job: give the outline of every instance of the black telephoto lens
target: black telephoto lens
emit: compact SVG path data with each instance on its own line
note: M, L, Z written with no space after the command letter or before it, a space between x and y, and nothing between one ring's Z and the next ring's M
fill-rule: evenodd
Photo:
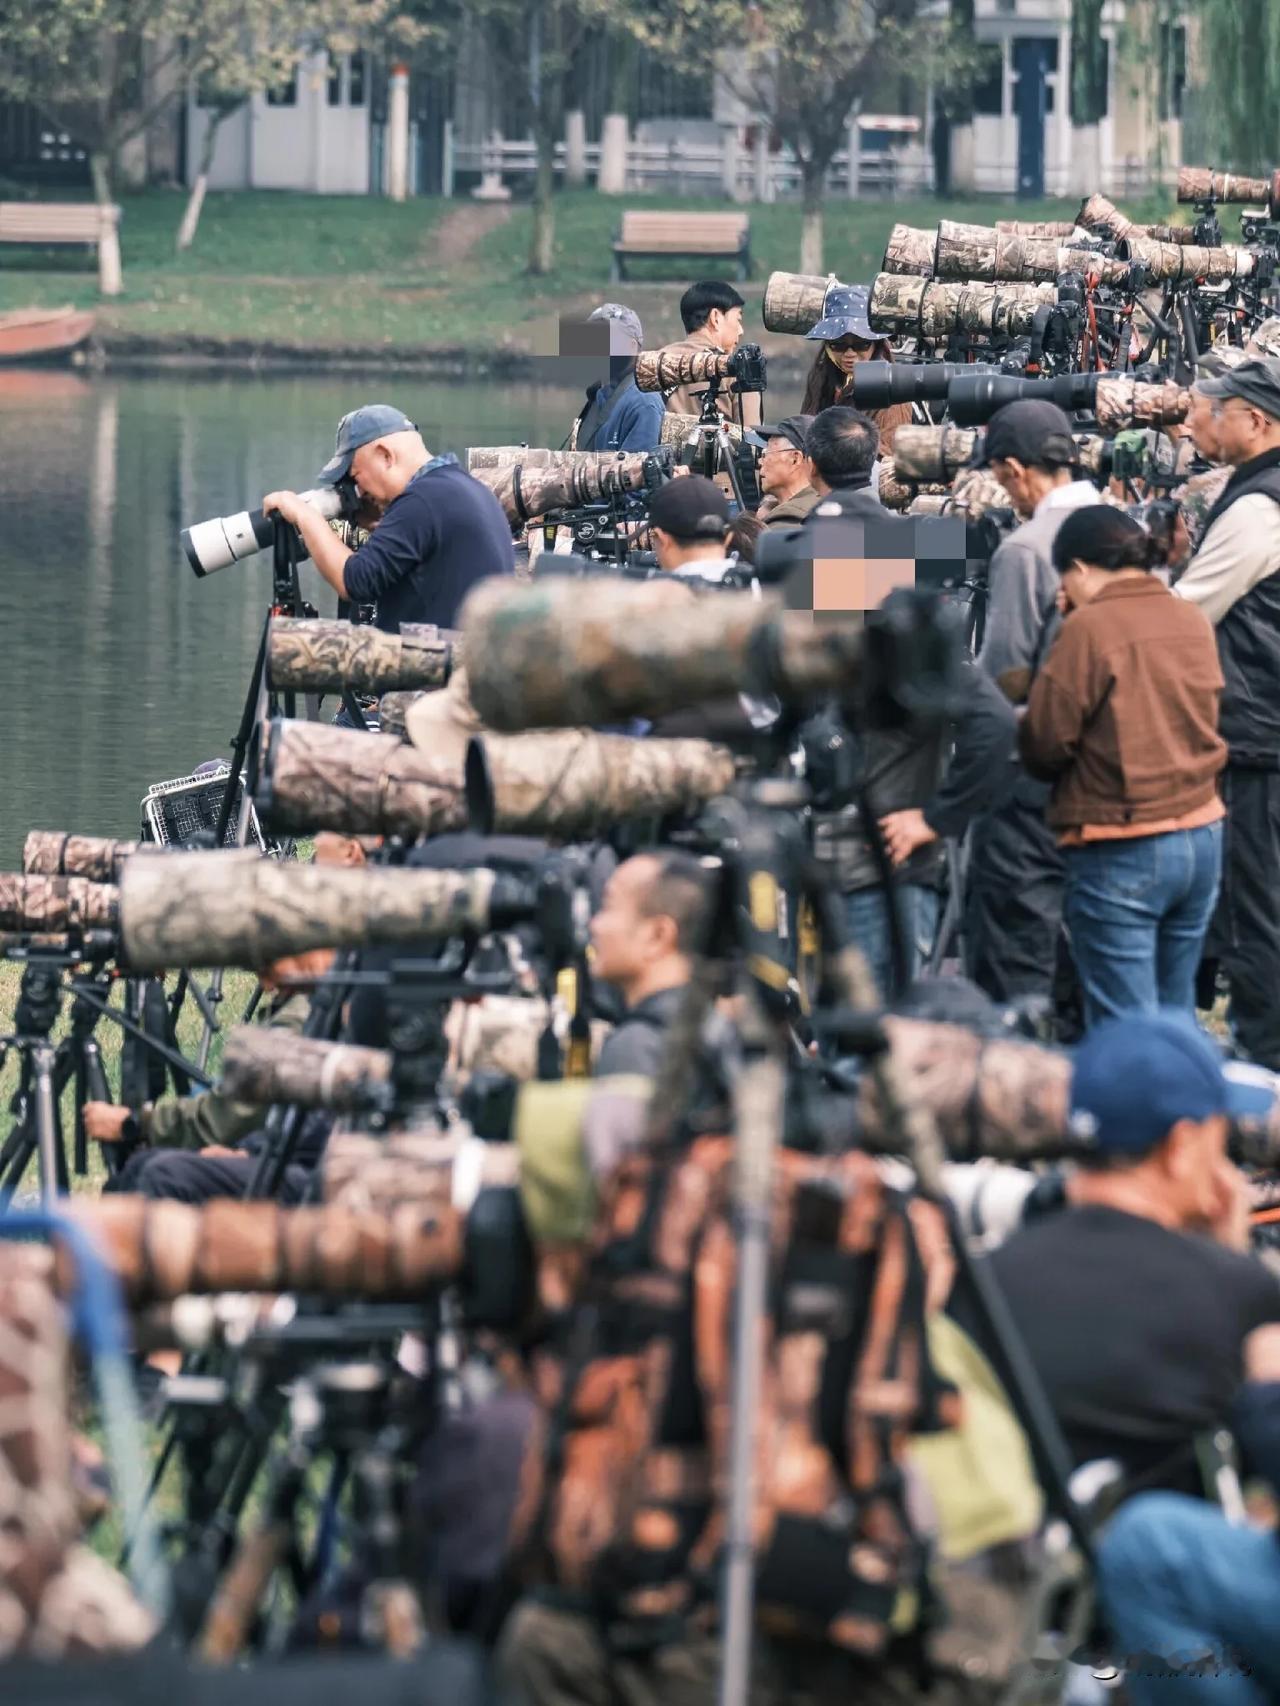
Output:
M974 426L986 423L998 409L1015 400L1038 399L1051 401L1068 413L1093 407L1096 396L1097 374L1069 374L1046 380L1028 379L996 374L974 375L966 373L952 383L946 394L949 418L958 426Z
M985 365L953 363L897 364L883 361L869 361L854 367L849 400L858 409L880 409L904 402L913 403L938 402L946 399L951 381L963 375L995 373L996 368Z

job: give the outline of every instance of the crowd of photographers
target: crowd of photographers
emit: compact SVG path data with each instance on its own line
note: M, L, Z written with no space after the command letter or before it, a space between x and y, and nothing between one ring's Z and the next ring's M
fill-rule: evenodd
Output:
M907 1477L944 1557L986 1580L1032 1580L1027 1560L1065 1492L1090 1518L1103 1647L1135 1702L1218 1700L1245 1706L1280 1697L1280 1666L1270 1632L1280 1600L1280 1541L1241 1522L1224 1491L1235 1454L1280 1497L1280 1280L1250 1251L1247 1183L1227 1152L1232 1120L1272 1107L1272 1089L1231 1077L1195 1019L1225 979L1233 1040L1246 1058L1280 1072L1280 359L1252 354L1205 365L1187 424L1201 458L1227 471L1172 558L1081 469L1071 419L1051 401L1014 400L990 418L980 458L1018 518L989 559L983 634L946 722L862 732L856 798L812 813L812 847L888 1006L1006 1036L1021 1030L1076 1045L1070 1119L1094 1144L1087 1161L1039 1180L983 1264L1004 1300L1005 1330L993 1332L988 1290L957 1282L947 1304L951 1380L977 1415L959 1456L922 1448ZM512 1601L504 1546L538 1405L508 1371L442 1429L424 1463L420 1488L453 1623L498 1643L502 1677L527 1706L695 1706L714 1692L719 1640L697 1611L666 1614L658 1585L641 1631L604 1608L610 1591L639 1602L647 1583L590 1581ZM728 389L713 402L728 425L759 432L759 510L743 515L721 481L694 473L666 480L647 500L647 537L660 573L703 584L745 576L768 537L810 540L814 620L845 598L850 567L823 558L823 523L885 523L876 472L912 407L853 408L848 381L860 362L892 356L867 319L867 291L853 286L829 294L800 410L762 424L759 391ZM515 571L513 529L493 493L429 447L399 410L370 404L344 417L321 484L351 479L380 512L368 540L353 552L305 499L277 491L263 505L297 528L319 573L346 601L375 603L380 628L425 621L451 629L476 582ZM601 986L593 1070L600 1092L583 1119L583 1167L599 1185L641 1148L644 1103L632 1088L658 1076L694 977L711 894L702 860L658 845L625 855L593 848L592 978ZM84 1125L99 1143L136 1145L110 1189L193 1203L242 1195L263 1142L254 1108L219 1090L129 1110L90 1102ZM653 450L667 414L698 415L697 385L643 392L635 383L643 329L631 308L601 306L610 362L570 431L575 450ZM762 1627L752 1699L827 1702L865 1687L908 1696L919 1653L866 1656L853 1632L837 1649ZM733 351L743 336L744 301L727 283L700 282L683 296L680 355ZM772 727L778 701L749 694L629 733L729 736ZM296 1033L329 955L269 967L261 1025ZM673 1450L665 1499L634 1513L638 1545L674 1550L682 1484ZM313 1112L280 1187L283 1202L305 1200L332 1122ZM696 1101L724 1099L715 1045L734 1013L726 1000L707 1025ZM461 1010L451 1021L449 1070L482 1073L506 1043L466 1048ZM356 998L345 1017L349 1041L386 1048L386 1013ZM319 862L359 866L373 843L326 833L316 843ZM1006 1393L1029 1382L1042 1399L1038 1431L1020 1432ZM959 1699L997 1681L986 1655L948 1678ZM592 1530L592 1503L580 1490L555 1541ZM641 1401L601 1380L601 1412Z

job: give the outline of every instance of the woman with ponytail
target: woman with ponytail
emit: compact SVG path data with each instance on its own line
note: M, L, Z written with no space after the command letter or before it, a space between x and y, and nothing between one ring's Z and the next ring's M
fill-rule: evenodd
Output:
M1226 755L1216 727L1222 678L1211 624L1151 573L1155 544L1142 526L1122 511L1102 504L1078 508L1061 524L1052 551L1061 582L1058 602L1067 619L1033 682L1020 732L1021 755L1031 773L1054 784L1047 822L1057 831L1066 866L1065 920L1084 993L1088 1025L1127 1010L1153 1011L1162 1005L1194 1012L1195 976L1220 881L1223 807L1215 785Z

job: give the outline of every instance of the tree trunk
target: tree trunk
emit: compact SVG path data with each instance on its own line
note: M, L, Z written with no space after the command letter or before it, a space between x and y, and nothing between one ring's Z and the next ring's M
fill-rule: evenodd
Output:
M537 136L537 155L533 202L533 221L527 271L534 276L546 276L551 273L554 261L554 166L555 132L540 126Z
M217 135L223 122L236 108L217 107L211 111L203 141L199 166L193 183L176 238L176 250L181 252L190 247L194 240L208 185L208 178L216 146Z
M823 274L824 222L823 200L824 196L825 162L805 161L803 168L803 188L802 223L799 268L800 274Z
M90 155L90 169L95 201L101 205L110 205L114 200L112 190L113 178L111 157L104 150L93 150Z

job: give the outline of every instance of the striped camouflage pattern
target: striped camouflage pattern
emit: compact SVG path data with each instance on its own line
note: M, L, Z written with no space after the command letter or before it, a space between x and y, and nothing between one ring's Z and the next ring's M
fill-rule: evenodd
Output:
M456 633L428 624L404 624L397 635L370 626L334 620L282 618L272 619L268 641L268 685L278 692L338 692L345 686L358 693L376 694L393 689L426 689L444 687L460 658L455 650Z
M1280 207L1280 169L1275 170L1269 178L1259 178L1214 172L1206 168L1184 166L1178 171L1176 193L1178 203L1193 203L1212 199L1219 202L1268 205L1274 214Z
M894 442L893 461L895 476L899 481L934 483L949 482L960 469L970 462L979 441L979 429L944 425L908 425L899 428Z
M314 948L392 945L451 935L462 929L489 929L496 877L488 870L450 871L286 865L237 852L198 852L128 860L119 887L122 950L131 969L141 971L198 966L238 965L251 968ZM100 893L117 894L101 885L85 885Z
M955 476L949 493L944 496L933 494L923 494L912 503L910 512L914 514L947 514L962 511L971 519L976 520L989 510L1010 507L1010 498L987 468L965 468Z
M1248 250L1236 245L1208 248L1202 246L1159 242L1140 236L1128 236L1120 245L1129 260L1141 262L1152 280L1173 284L1196 280L1212 282L1248 277L1256 270L1256 257Z
M1096 193L1085 200L1078 216L1078 224L1091 230L1104 230L1117 240L1137 236L1164 243L1194 244L1194 228L1189 226L1141 225L1132 221L1105 196Z
M1107 436L1135 427L1157 427L1177 424L1185 419L1190 403L1190 392L1172 382L1149 384L1118 376L1099 378L1094 405L1094 413L1103 434Z
M77 937L90 930L113 931L117 922L117 888L113 884L80 878L0 873L0 931L22 933L32 932ZM160 860L148 858L140 862L158 865Z
M117 882L121 862L136 852L148 850L153 844L75 835L64 832L31 831L24 840L22 868L25 874L36 875L77 877L96 882Z
M410 710L423 696L422 690L399 690L383 694L377 704L377 714L380 732L403 739L407 739L407 717Z
M888 509L899 512L906 510L921 495L946 495L950 488L946 485L929 482L900 481L895 476L892 461L881 464L878 485L878 495L881 503Z
M611 725L636 717L651 718L741 691L805 699L850 690L863 658L859 628L834 622L816 628L808 613L784 612L778 600L722 591L699 594L675 580L653 580L637 584L602 579L588 583L549 580L531 587L515 587L491 579L472 592L463 611L472 701L487 726L504 732L544 727ZM766 672L755 660L774 659Z
M776 271L767 280L762 306L762 323L768 332L806 335L821 318L827 291L836 280L832 273L824 277Z
M323 1166L324 1200L336 1211L364 1215L383 1215L411 1210L448 1216L455 1206L464 1212L480 1189L519 1184L519 1155L514 1144L484 1142L474 1137L462 1122L444 1132L433 1118L419 1126L413 1124L375 1136L336 1130L327 1143Z
M638 490L643 486L652 452L642 451L625 454L589 451L539 452L539 456L557 457L557 461L537 466L521 460L499 468L474 468L471 475L494 492L513 528L554 510L576 508L610 495Z
M935 255L938 233L936 229L915 228L902 223L896 223L891 230L882 262L882 271L893 274L933 278L935 270Z
M265 1106L283 1102L347 1112L379 1107L386 1102L391 1074L391 1055L383 1050L301 1037L265 1026L237 1026L228 1033L220 1071L219 1091L235 1100Z
M731 357L723 351L707 349L685 349L677 345L658 350L641 351L636 359L635 382L639 391L664 392L684 386L703 383L714 377L726 377Z
M945 338L960 330L983 335L1002 333L1016 335L1030 331L1038 307L1056 303L1057 292L1052 284L1009 283L997 286L934 282L881 273L876 276L870 292L868 318L874 330L890 335L913 335L927 341Z
M374 1300L417 1300L460 1275L463 1255L463 1230L459 1217L446 1205L434 1210L407 1206L382 1213L354 1213L326 1206L284 1209L270 1202L223 1199L198 1208L172 1201L153 1202L138 1196L116 1195L71 1203L70 1212L97 1238L132 1303L220 1292L297 1292Z
M1105 283L1123 283L1129 273L1125 261L1107 258L1093 250L1061 247L1055 239L1033 237L944 220L938 228L935 269L937 278L986 282L1051 281L1064 272L1094 274Z
M536 729L519 734L479 736L474 744L483 751L489 782L492 831L505 834L533 835L559 841L588 840L628 819L694 812L732 785L736 768L729 750L699 739L639 739L579 729Z
M1077 222L1067 221L1034 221L1000 220L995 222L995 228L998 232L1032 238L1049 238L1061 240L1071 237L1077 228Z
M255 798L259 819L275 833L298 835L324 829L347 835L428 835L465 827L467 817L461 768L454 760L433 758L394 735L348 729L324 723L278 718L266 725Z
M6 1241L0 1247L0 1394L4 1395L0 1434L0 1660L26 1654L46 1661L84 1659L141 1649L155 1634L155 1624L119 1573L79 1543L81 1520L75 1497L71 1426L72 1370L65 1314L54 1292L54 1256L51 1249Z

